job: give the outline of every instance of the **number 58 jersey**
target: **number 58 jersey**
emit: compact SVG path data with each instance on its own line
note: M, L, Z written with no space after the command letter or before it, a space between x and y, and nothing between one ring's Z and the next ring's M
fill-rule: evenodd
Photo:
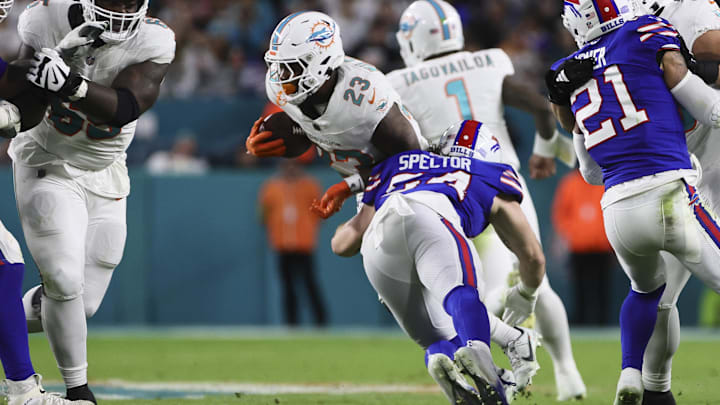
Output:
M596 62L592 79L575 91L571 98L571 106L578 126L585 136L585 148L602 169L605 188L639 178L663 172L691 168L679 107L665 83L663 73L657 64L658 53L665 51L680 51L680 44L677 31L669 22L661 18L647 15L627 22L621 27L588 44L570 56L555 63L554 70L565 60L571 58L581 59L594 58Z
M126 151L135 133L136 121L119 128L97 124L71 104L55 100L42 122L34 128L17 136L12 142L10 153L14 159L27 166L36 167L47 165L69 165L76 170L99 172L114 165L118 172L111 176L116 182L115 187L88 184L98 193L112 197L121 197L129 191L129 181L120 179ZM107 44L99 48L84 60L75 62L74 69L95 83L110 87L120 72L129 66L149 61L159 64L168 64L173 61L175 52L174 32L157 19L147 18L140 25L137 36L117 44ZM76 26L84 22L81 3L71 0L33 1L21 14L18 24L18 33L23 43L37 50L54 47ZM91 183L104 183L98 179Z
M418 201L424 203L447 219L458 217L466 236L472 238L478 235L488 226L490 213L495 195L504 194L521 203L523 196L522 187L513 168L507 164L494 163L463 157L447 157L423 151L408 151L389 157L374 168L363 196L363 203L374 206L378 211L392 193L401 193L410 196L417 195ZM448 199L454 212L449 212L445 207ZM428 192L441 197L429 196Z

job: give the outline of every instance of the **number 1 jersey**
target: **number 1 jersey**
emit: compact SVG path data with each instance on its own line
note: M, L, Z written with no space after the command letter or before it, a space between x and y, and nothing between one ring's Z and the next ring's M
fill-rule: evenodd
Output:
M471 238L477 236L487 227L494 197L502 193L520 202L523 200L522 187L513 168L507 164L493 163L462 157L448 157L422 151L408 151L389 157L374 168L363 196L363 203L374 206L378 210L392 193L406 194L420 192L434 192L445 196L451 203L457 213L466 236Z
M665 84L663 73L658 64L658 54L663 51L680 51L680 44L677 31L671 24L662 18L647 15L627 22L615 31L606 34L553 65L554 70L565 60L571 58L581 59L594 58L596 62L592 79L574 93L571 98L571 107L578 125L585 135L585 145L589 153L602 169L605 188L639 178L672 170L691 169L690 161L678 105Z

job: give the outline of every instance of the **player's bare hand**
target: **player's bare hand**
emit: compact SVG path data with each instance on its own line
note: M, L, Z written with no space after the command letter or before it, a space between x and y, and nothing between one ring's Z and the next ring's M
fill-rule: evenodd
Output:
M502 320L510 326L515 326L525 321L534 311L537 298L537 294L529 296L521 292L520 283L510 289L507 294Z
M281 157L285 155L286 151L286 147L283 139L273 139L273 134L269 131L264 131L260 132L259 129L262 122L262 118L256 121L253 125L250 134L246 140L246 148L249 154L259 157Z
M533 179L544 179L552 176L556 174L556 167L555 158L545 157L535 154L530 157L529 164L530 177Z
M345 200L353 194L347 182L343 180L329 188L322 197L320 201L314 200L310 208L312 212L324 219L326 219L330 217L340 210Z

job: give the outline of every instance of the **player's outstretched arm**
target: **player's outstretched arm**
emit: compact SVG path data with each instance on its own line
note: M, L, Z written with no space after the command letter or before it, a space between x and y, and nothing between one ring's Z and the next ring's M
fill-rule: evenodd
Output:
M697 38L693 44L692 48L692 52L697 61L695 68L695 73L703 79L706 83L720 85L720 30L709 30Z
M375 208L364 203L361 209L352 219L338 227L331 241L331 246L334 253L340 256L347 257L353 256L359 252L362 242L363 236L375 213Z
M685 60L680 52L676 51L667 51L662 56L660 66L663 71L665 83L675 98L695 119L704 124L716 127L720 127L720 97L715 90L706 85L701 78L695 75L688 70Z
M533 312L537 296L537 291L545 275L545 258L540 244L525 217L519 204L514 200L505 199L502 195L498 195L494 199L490 217L490 222L503 242L519 259L520 282L508 292L503 320L509 324L514 325L521 323Z

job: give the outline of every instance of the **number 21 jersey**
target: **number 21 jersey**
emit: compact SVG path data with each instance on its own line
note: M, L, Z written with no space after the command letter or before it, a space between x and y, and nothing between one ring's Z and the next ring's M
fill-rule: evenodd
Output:
M672 170L691 169L679 108L665 83L663 73L657 62L658 54L663 51L680 51L680 44L677 31L669 22L661 18L647 15L625 23L622 27L595 40L570 56L555 63L553 69L569 58L584 59L592 57L596 61L592 79L574 93L571 98L571 107L579 127L585 135L585 145L589 153L602 169L605 189L638 178Z

